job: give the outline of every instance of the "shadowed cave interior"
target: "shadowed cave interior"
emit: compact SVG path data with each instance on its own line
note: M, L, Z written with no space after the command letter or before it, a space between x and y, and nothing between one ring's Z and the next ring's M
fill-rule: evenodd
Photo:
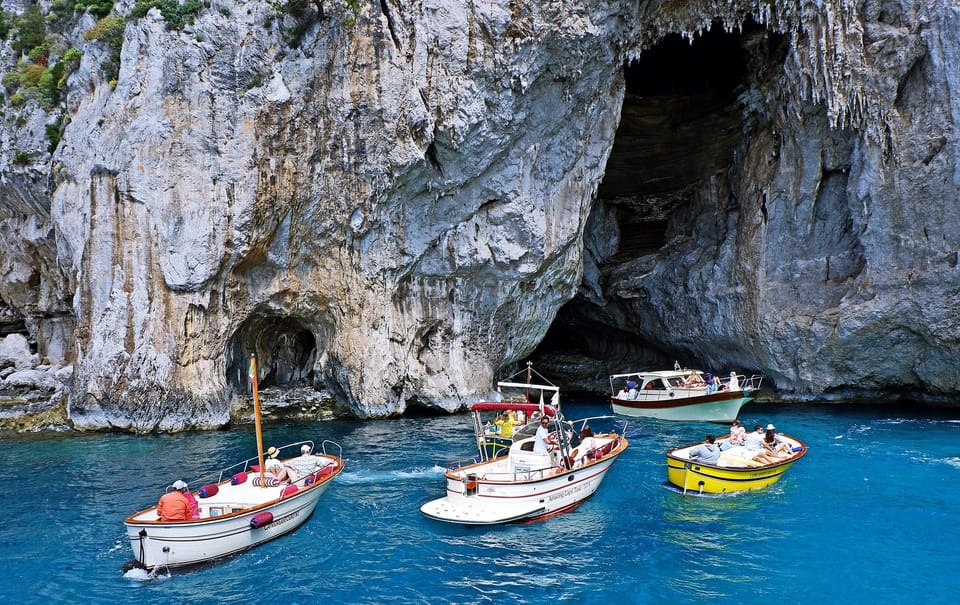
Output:
M761 77L780 71L786 52L786 38L748 21L743 28L728 32L719 24L691 41L677 33L668 35L623 70L626 87L621 120L592 212L610 213L615 219L617 234L589 228L589 222L585 240L587 250L616 250L598 259L600 299L583 285L576 297L561 308L543 341L529 359L550 375L568 384L597 385L597 377L640 367L672 367L674 358L696 363L686 352L663 350L648 342L621 319L633 316L629 301L610 294L625 266L647 257L655 264L675 224L694 219L691 200L707 179L728 173L736 162L734 150L747 136L741 97Z
M320 388L323 384L316 384L313 368L317 353L317 342L313 334L296 318L285 316L255 315L246 320L237 330L227 345L227 379L234 392L246 394L251 393L252 389L248 375L251 351L257 354L259 385L262 389L274 386L284 388L309 385Z

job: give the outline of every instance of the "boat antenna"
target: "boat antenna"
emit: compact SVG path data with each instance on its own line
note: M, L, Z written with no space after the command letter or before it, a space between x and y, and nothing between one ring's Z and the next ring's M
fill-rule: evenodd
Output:
M252 353L250 357L250 365L249 374L251 381L253 396L258 457L261 487L265 487L265 478L263 450L262 441L261 414L258 389L256 355Z
M526 399L526 403L530 403L529 385L531 384L532 380L532 362L527 360L527 378Z

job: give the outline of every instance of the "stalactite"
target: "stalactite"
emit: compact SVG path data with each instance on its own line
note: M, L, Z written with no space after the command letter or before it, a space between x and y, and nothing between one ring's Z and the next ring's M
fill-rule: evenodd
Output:
M873 141L882 142L886 136L888 117L879 100L872 98L866 76L868 68L864 50L864 27L858 3L853 0L797 0L793 2L762 0L741 3L730 0L713 0L705 2L680 4L668 1L647 3L638 11L641 30L637 48L631 49L627 57L633 60L669 33L678 33L691 42L718 22L727 32L741 28L747 19L790 36L791 52L788 60L793 68L792 81L787 82L796 98L824 105L831 128L859 128Z

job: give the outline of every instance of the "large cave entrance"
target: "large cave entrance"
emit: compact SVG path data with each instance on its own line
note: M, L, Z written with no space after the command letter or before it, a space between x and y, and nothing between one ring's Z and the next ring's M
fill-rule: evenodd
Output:
M737 151L757 125L746 123L744 106L756 86L765 86L770 74L779 72L786 53L786 38L749 21L732 32L717 24L691 41L678 34L668 35L634 62L624 67L625 91L621 120L598 194L585 237L585 247L598 271L588 273L579 294L560 310L544 340L532 356L538 365L569 384L596 387L599 376L642 367L671 367L675 358L697 361L676 351L649 342L633 319L638 311L631 309L631 296L624 295L623 281L648 269L687 222L696 219L693 199L709 180L724 179L737 168Z
M227 381L237 393L251 393L251 386L248 376L250 353L256 353L259 371L259 386L265 388L273 386L284 388L313 385L314 381L314 366L318 349L316 337L296 318L285 316L255 315L244 321L230 339L227 351Z

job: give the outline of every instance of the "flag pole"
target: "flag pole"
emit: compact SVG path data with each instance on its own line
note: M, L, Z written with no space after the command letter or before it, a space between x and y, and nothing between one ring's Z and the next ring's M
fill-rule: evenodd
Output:
M265 478L264 459L262 443L261 412L258 391L256 355L252 353L250 357L250 365L249 374L251 382L253 394L256 434L258 455L260 482L261 487L265 487Z

